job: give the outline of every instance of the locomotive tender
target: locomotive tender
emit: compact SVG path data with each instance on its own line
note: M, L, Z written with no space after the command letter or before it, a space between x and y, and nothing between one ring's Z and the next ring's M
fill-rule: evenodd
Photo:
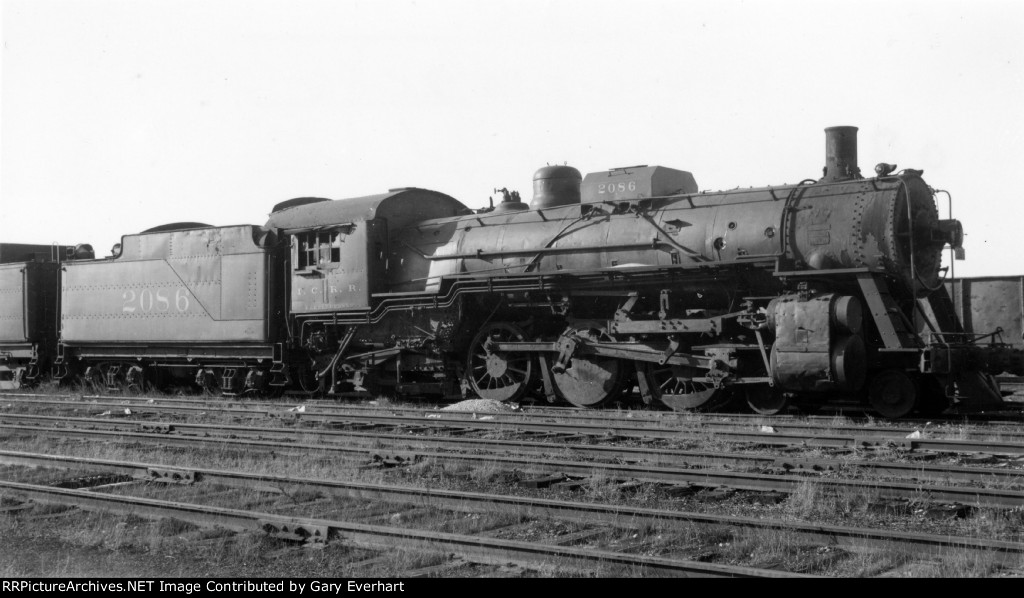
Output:
M774 414L792 403L811 408L840 397L864 400L885 417L949 407L986 408L1002 402L993 373L1024 374L1023 352L992 340L982 343L962 330L943 284L942 253L947 246L961 257L963 233L958 221L939 219L933 191L916 171L880 164L875 178L863 178L857 165L856 127L826 128L826 165L822 179L775 187L700 193L691 173L662 167L636 166L582 175L571 166L545 166L534 175L534 195L529 205L507 189L499 206L473 211L448 195L412 187L354 199L297 198L277 205L264 226L212 227L190 223L124 236L119 253L110 258L64 262L60 292L61 336L54 353L57 378L79 375L101 386L140 387L182 377L228 394L296 388L333 394L468 395L506 401L532 394L588 408L627 396L635 387L646 404L658 401L674 409L710 408L740 396L756 411Z
M222 390L234 394L245 388L262 389L271 363L280 362L284 331L284 308L279 290L284 283L282 249L267 230L253 225L214 227L197 223L178 223L123 237L117 254L110 259L71 262L64 265L61 292L61 341L55 376L62 380L75 371L100 388L123 385L138 389L186 375L205 388Z

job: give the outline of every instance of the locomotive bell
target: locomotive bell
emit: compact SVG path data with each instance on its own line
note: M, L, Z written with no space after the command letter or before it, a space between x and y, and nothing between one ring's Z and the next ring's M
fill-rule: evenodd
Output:
M534 196L530 204L530 209L542 209L581 203L581 195L580 191L582 179L581 173L577 169L567 166L546 166L537 170L533 177Z
M849 126L837 126L825 128L826 138L826 164L821 182L834 182L862 178L857 163L857 127Z

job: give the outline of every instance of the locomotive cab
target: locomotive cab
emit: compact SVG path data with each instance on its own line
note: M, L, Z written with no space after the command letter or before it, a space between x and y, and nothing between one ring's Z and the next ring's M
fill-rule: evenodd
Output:
M425 279L429 268L428 261L403 254L394 264L389 233L423 221L466 214L471 211L453 198L437 192L415 188L398 188L383 194L340 200L303 201L281 204L271 215L266 226L290 237L291 251L290 297L291 313L297 315L323 313L339 310L369 310L373 305L375 295L389 289L389 279L397 277Z

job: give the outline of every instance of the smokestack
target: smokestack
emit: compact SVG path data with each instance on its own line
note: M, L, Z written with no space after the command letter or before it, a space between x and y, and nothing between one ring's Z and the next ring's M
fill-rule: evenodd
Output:
M849 126L837 126L825 128L826 138L826 164L821 182L834 182L862 178L857 163L857 127Z

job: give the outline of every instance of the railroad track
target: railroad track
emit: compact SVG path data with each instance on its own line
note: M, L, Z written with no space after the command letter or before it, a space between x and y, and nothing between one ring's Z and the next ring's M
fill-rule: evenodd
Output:
M886 422L869 419L859 422L843 416L799 416L783 415L769 416L739 413L682 413L671 411L641 410L583 410L575 408L542 406L478 415L499 418L505 421L547 419L555 418L566 423L677 428L707 427L719 430L742 429L763 425L770 425L787 432L812 434L827 430L861 430L864 435L904 435L926 430L932 433L955 434L963 437L997 435L1008 440L1019 439L1024 441L1024 431L1019 430L1024 418L1000 420L998 415L975 415L973 419L936 417L925 420L902 420L898 422ZM56 397L19 393L0 393L8 403L31 404L76 410L76 405L88 405L108 409L132 408L143 413L209 414L214 413L243 417L273 416L289 412L288 403L266 401L130 396L94 395ZM313 401L297 403L294 408L301 408L307 417L328 420L333 417L390 416L411 418L438 415L448 418L463 416L471 417L472 413L411 406L375 405Z
M905 451L968 452L1024 456L1024 432L999 432L1000 440L990 439L930 438L916 430L909 432L903 428L844 426L807 426L759 425L713 421L692 423L680 422L650 424L619 419L608 425L604 423L564 423L543 418L527 417L515 414L487 414L476 419L472 413L448 412L433 412L405 415L300 413L282 409L262 411L234 408L210 409L192 406L131 405L128 409L135 416L174 413L205 417L212 413L243 418L283 418L350 428L359 426L382 431L399 427L444 430L465 433L471 430L488 431L514 430L575 436L613 436L638 439L657 438L675 440L685 440L691 437L706 441L754 443L766 446L800 446L840 449L895 447ZM104 409L111 416L122 414L126 406L115 402L93 403L59 403L76 411ZM980 431L973 436L992 436ZM0 416L18 416L0 411Z
M512 562L529 569L549 565L553 560L585 570L596 565L609 566L651 574L691 577L756 577L763 578L808 577L804 575L774 570L653 557L584 548L489 538L485 536L414 530L390 526L369 525L336 520L290 517L269 513L189 503L167 501L21 483L0 481L0 490L46 504L72 505L85 510L115 510L153 518L172 518L202 526L253 532L262 531L298 540L333 541L380 550L399 548L407 550L433 551L444 550L469 561L500 566Z
M528 517L557 519L589 524L602 524L631 529L642 525L670 527L686 524L751 531L781 533L806 541L857 549L902 549L918 554L972 554L977 558L992 558L1001 564L1011 566L1019 564L1024 554L1024 543L955 536L890 531L861 527L826 525L633 507L413 487L301 478L209 469L182 469L156 464L25 453L4 452L0 457L2 464L57 468L93 474L100 472L118 474L142 482L173 480L177 483L214 485L280 493L300 487L325 495L365 501L379 501L464 512L509 512ZM254 520L261 528L287 532L306 541L326 542L334 532L345 534L351 530L351 525L266 514L235 512L228 513L230 527L242 520L241 530L252 529ZM95 491L51 492L52 486L34 485L27 491L24 484L0 482L0 488L41 501L96 508ZM151 502L142 504L143 511L154 516L172 516L203 525L225 525L225 512L215 509L202 514L199 506L163 501L159 511L153 511ZM629 564L657 571L694 573L693 563L678 563L669 568L663 558L651 562L641 560ZM759 571L748 568L724 568L718 566L706 572L734 576L759 576ZM363 528L362 534L393 537L394 529ZM524 566L537 563L529 559L523 560L522 547L516 546L511 557ZM401 537L430 542L437 538L410 534ZM463 544L467 541L440 538L440 545ZM587 555L589 559L610 562L605 553ZM480 559L480 553L458 553L465 559ZM503 544L499 550L508 551L510 546ZM567 555L550 553L563 559Z
M974 466L936 465L924 462L909 463L850 458L804 457L794 454L775 455L683 450L654 446L623 446L599 443L608 436L547 436L544 441L532 440L530 436L501 439L458 436L425 436L384 432L282 428L205 424L117 421L92 418L67 418L2 414L0 422L13 421L21 425L0 424L0 433L17 434L33 434L42 426L58 429L60 435L74 435L85 438L105 438L95 430L99 428L130 438L148 438L147 432L156 433L165 441L173 434L186 437L237 439L244 438L266 441L264 450L288 451L298 449L297 436L317 443L306 445L308 450L317 447L360 447L355 454L365 454L369 447L378 454L388 447L396 452L420 449L484 452L492 454L525 453L544 456L558 450L570 450L595 461L643 463L665 467L688 468L733 467L794 473L814 473L856 471L861 474L921 480L993 483L1007 487L1024 484L1024 469L1010 467L986 468ZM586 443L568 443L569 439Z
M510 423L526 426L549 422L557 416L547 412L518 412L478 413L407 408L362 408L342 407L293 410L278 404L256 404L230 403L238 406L180 401L115 399L110 397L85 400L55 400L36 397L7 397L8 403L55 407L73 411L102 409L113 412L128 409L140 414L174 414L200 416L215 414L237 417L300 417L308 421L331 422L344 421L396 425L413 421L436 419L447 421L480 421ZM665 437L674 433L701 431L720 433L745 431L766 426L783 435L823 436L834 435L853 435L863 438L906 436L922 432L922 426L852 424L847 422L837 423L833 417L815 422L799 421L791 418L775 419L763 416L749 417L704 414L697 416L672 413L656 419L629 417L633 412L617 417L576 411L556 417L564 427L578 426L580 430L613 429L618 433L637 435L643 433ZM1024 442L1024 431L984 425L966 426L960 425L953 429L923 427L930 434L956 435L966 439L981 437L994 442Z
M366 460L372 455L378 455L380 460L405 465L419 459L430 459L442 462L552 473L588 477L599 471L612 478L700 487L725 487L749 491L777 491L791 493L807 483L809 478L805 475L739 472L705 467L683 469L678 466L651 465L646 463L619 463L543 458L535 454L521 455L513 442L510 446L516 456L496 454L466 453L419 450L414 451L388 450L378 446L356 447L344 443L330 444L320 441L303 443L204 437L61 428L19 427L8 431L26 434L43 434L58 438L73 435L89 438L103 438L112 442L146 442L160 446L172 445L229 448L239 451L252 450L298 452L306 456L316 453L326 453L351 459ZM817 482L838 491L870 492L886 499L942 502L1003 508L1024 507L1024 492L1003 488L984 488L866 479L816 478ZM998 474L995 469L984 471L980 477L991 482L998 477L1003 483L1020 482L1017 473ZM205 425L206 434L216 429Z
M394 413L420 414L451 405L452 401L428 402L419 405L405 404L380 405L375 402L350 402L293 395L277 400L261 400L256 398L222 397L174 397L163 395L86 395L78 394L56 395L40 393L0 392L0 398L52 400L68 402L95 401L117 401L125 404L155 402L167 405L193 405L213 409L231 407L263 411L278 411L285 405L303 405L322 413L358 413L387 411ZM740 412L676 412L655 404L649 407L637 401L633 408L587 410L571 406L536 404L523 404L518 412L524 416L556 416L562 419L578 421L618 421L625 417L641 421L647 420L660 422L713 420L755 423L782 423L792 422L833 425L837 418L855 420L863 410L851 405L849 410L838 409L826 414L779 414L771 416ZM927 418L903 418L891 424L894 429L917 429L926 425L950 425L961 426L972 423L1003 424L1009 426L1018 426L1024 423L1024 402L1007 405L1005 409L990 413L984 412L932 416ZM874 417L864 417L863 421L870 424L879 422Z
M38 435L52 438L73 436L128 444L141 450L158 449L162 446L182 446L227 449L243 454L255 450L304 456L317 455L336 455L357 465L365 465L370 454L397 463L411 463L415 458L488 467L495 462L501 467L552 474L555 478L567 473L574 477L592 475L598 470L599 475L622 479L637 479L655 482L664 473L648 467L649 477L627 475L628 469L608 470L623 465L534 458L511 459L484 455L483 451L514 451L518 454L529 452L534 455L571 446L564 442L567 438L587 442L612 438L608 426L592 426L585 432L568 433L564 430L522 430L513 425L505 428L492 426L489 419L481 426L465 425L473 420L459 416L457 420L424 426L413 423L374 423L358 417L355 421L332 424L363 428L350 430L308 428L303 426L322 422L310 422L304 414L273 418L278 427L230 426L181 422L130 421L122 418L69 418L54 416L30 416L0 413L0 420L18 421L20 425L1 425L0 434L10 439ZM587 452L586 458L633 460L643 458L644 454L665 469L685 467L751 467L810 472L827 468L829 459L802 459L797 456L772 457L772 465L767 464L764 456L674 450L657 447L621 447L596 444L577 445L577 449ZM899 538L888 535L876 536L862 528L855 528L844 536L841 529L819 524L805 525L804 530L772 527L773 521L761 522L762 528L751 522L749 528L739 520L718 519L713 515L708 519L674 520L677 525L688 523L746 530L753 534L774 532L805 538L811 542L823 542L826 536L832 536L831 545L848 546L856 549L897 547L918 554L945 552L946 548L928 539L916 549L913 538ZM963 504L990 505L999 508L1019 503L1001 501L990 496L978 501L978 493L969 489L958 498L927 491L935 486L905 485L891 493L871 491L873 495L891 497L920 505L923 498ZM1016 555L1021 543L1009 542L1006 546L984 545L962 548L986 559L995 554L999 563L1012 567L1021 562ZM743 490L764 491L761 480L746 484L703 475L703 481L677 480L666 482L692 488L733 487ZM964 482L977 482L975 475L985 479L987 471L998 472L986 480L1001 485L1014 483L1014 474L1003 469L963 467ZM570 521L611 523L603 517L613 518L624 510L620 505L606 506L607 514L589 513L573 516L571 504L558 517ZM925 465L923 476L934 476L940 479L942 467L916 463L899 465L889 473L885 473L885 464L878 464L875 475L908 475L909 469ZM556 506L519 504L514 507L535 516L544 516L545 509L552 510ZM482 511L508 497L484 494L479 507ZM527 438L472 438L473 434L495 433L522 435ZM470 562L486 562L458 549L442 548ZM348 489L343 492L399 493L401 489ZM367 539L363 545L380 549L393 540ZM103 429L88 430L51 427L57 424L90 426ZM428 433L456 434L452 436L411 436L410 431L417 430ZM397 495L374 494L375 500L402 501ZM874 446L892 446L894 440L876 439L869 442ZM404 543L412 547L422 540L424 546L438 546L435 542L420 539ZM466 510L471 508L469 498L456 495L447 500L466 502ZM792 484L789 488L768 487L768 491L792 491L801 486ZM628 515L637 521L644 521L644 514L635 510ZM497 558L530 566L530 561L506 557ZM702 575L707 573L684 572L665 570L666 574ZM807 484L808 477L769 475L776 478L795 477ZM636 436L634 440L651 441L650 437ZM244 436L265 437L260 439L242 440ZM137 432L143 427L150 428L151 433ZM267 529L296 529L294 521L291 528L272 527ZM827 486L829 480L811 481ZM413 495L423 495L423 490L412 490ZM837 488L853 489L858 487L854 484ZM990 452L992 443L982 443ZM573 463L581 469L574 470L568 467ZM233 435L237 438L224 438L217 435ZM473 450L472 456L458 453ZM248 530L259 529L250 522ZM542 437L554 442L537 442ZM688 473L699 474L709 472L698 470ZM293 442L298 437L308 442ZM650 517L665 516L648 513ZM301 522L308 519L291 518ZM337 488L332 495L343 491Z

